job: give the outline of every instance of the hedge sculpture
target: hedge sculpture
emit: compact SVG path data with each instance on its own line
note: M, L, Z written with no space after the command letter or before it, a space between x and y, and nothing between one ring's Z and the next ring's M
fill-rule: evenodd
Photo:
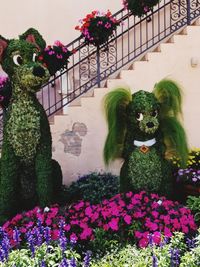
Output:
M172 167L171 163L166 159L166 155L172 154L180 157L183 167L187 160L188 149L185 132L180 121L182 99L181 90L177 84L173 81L165 79L156 84L152 93L141 90L133 94L128 89L120 88L108 93L105 99L105 108L108 125L108 133L104 149L104 158L106 164L121 156L124 160L120 174L120 188L122 193L130 190L137 192L141 190L145 190L149 192L158 192L169 196L172 192L173 184Z
M20 209L30 208L37 204L45 206L51 203L55 198L61 187L62 181L62 173L59 165L56 161L52 160L52 149L50 128L46 114L42 106L37 99L36 94L43 84L47 82L50 76L48 70L37 61L37 55L46 45L41 35L34 29L29 29L17 39L8 40L0 36L0 62L4 71L8 74L12 88L12 96L7 111L6 119L4 125L1 165L0 186L0 220L2 221L13 214Z

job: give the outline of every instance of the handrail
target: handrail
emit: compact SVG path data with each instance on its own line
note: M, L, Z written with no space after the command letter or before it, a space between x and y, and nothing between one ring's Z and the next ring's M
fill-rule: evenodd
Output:
M77 38L72 42L66 46L70 50L78 51L70 57L70 61L67 68L51 79L42 89L38 96L46 111L49 116L53 114L92 88L104 86L105 81L108 77L112 77L116 73L118 73L121 68L129 64L136 59L141 56L147 51L151 49L180 29L189 24L195 19L200 16L200 3L196 0L162 0L155 8L142 18L134 17L129 10L122 9L113 15L121 24L117 29L114 36L111 37L108 43L97 47L85 43L82 37Z
M109 39L108 43L97 47L85 43L82 37L77 38L66 46L70 50L76 50L77 52L71 56L68 64L68 68L62 71L55 76L51 78L49 82L43 86L41 90L38 94L38 98L44 107L48 116L50 116L92 88L105 86L105 80L109 77L114 77L119 71L123 67L130 64L136 59L155 47L162 41L168 38L174 33L180 30L187 25L191 24L194 20L200 16L200 2L196 0L162 0L154 9L142 18L135 17L128 10L122 9L113 15L117 20L122 23L118 26L114 36Z

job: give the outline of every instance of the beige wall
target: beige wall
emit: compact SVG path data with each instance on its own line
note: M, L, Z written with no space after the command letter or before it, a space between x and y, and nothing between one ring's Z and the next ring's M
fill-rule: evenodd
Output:
M0 17L0 34L7 38L11 38L16 37L31 27L38 29L44 37L48 44L52 44L56 40L60 40L66 45L81 34L73 28L77 25L79 19L83 18L88 13L94 10L105 11L109 8L113 14L122 8L122 0L103 0L99 1L89 0L23 0L0 0L0 8L1 12Z

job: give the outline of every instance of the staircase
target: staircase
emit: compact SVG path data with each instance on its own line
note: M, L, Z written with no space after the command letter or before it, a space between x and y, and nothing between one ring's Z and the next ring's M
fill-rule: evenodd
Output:
M122 86L130 87L133 93L141 89L149 91L153 90L154 84L165 77L173 79L180 83L183 87L184 95L184 105L183 109L184 117L184 122L188 136L190 146L200 147L200 129L198 125L200 114L200 110L199 106L200 96L200 26L199 20L196 20L194 24L186 27L177 34L174 35L164 43L159 44L154 50L145 54L140 60L136 61L129 65L129 69L122 69L116 78L106 80L105 88L94 88L90 96L84 96L72 105L68 105L63 114L54 116L54 122L51 126L53 141L53 155L61 164L66 185L77 178L79 176L94 171L111 171L118 175L122 161L118 160L107 169L105 167L103 161L103 148L107 132L107 127L103 113L103 105L102 107L103 98L107 92L117 87Z

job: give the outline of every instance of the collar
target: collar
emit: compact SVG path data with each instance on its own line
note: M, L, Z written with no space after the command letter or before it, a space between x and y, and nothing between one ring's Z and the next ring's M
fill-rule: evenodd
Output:
M146 141L142 141L134 140L133 144L138 147L145 146L149 147L154 145L156 143L156 139L154 138Z

